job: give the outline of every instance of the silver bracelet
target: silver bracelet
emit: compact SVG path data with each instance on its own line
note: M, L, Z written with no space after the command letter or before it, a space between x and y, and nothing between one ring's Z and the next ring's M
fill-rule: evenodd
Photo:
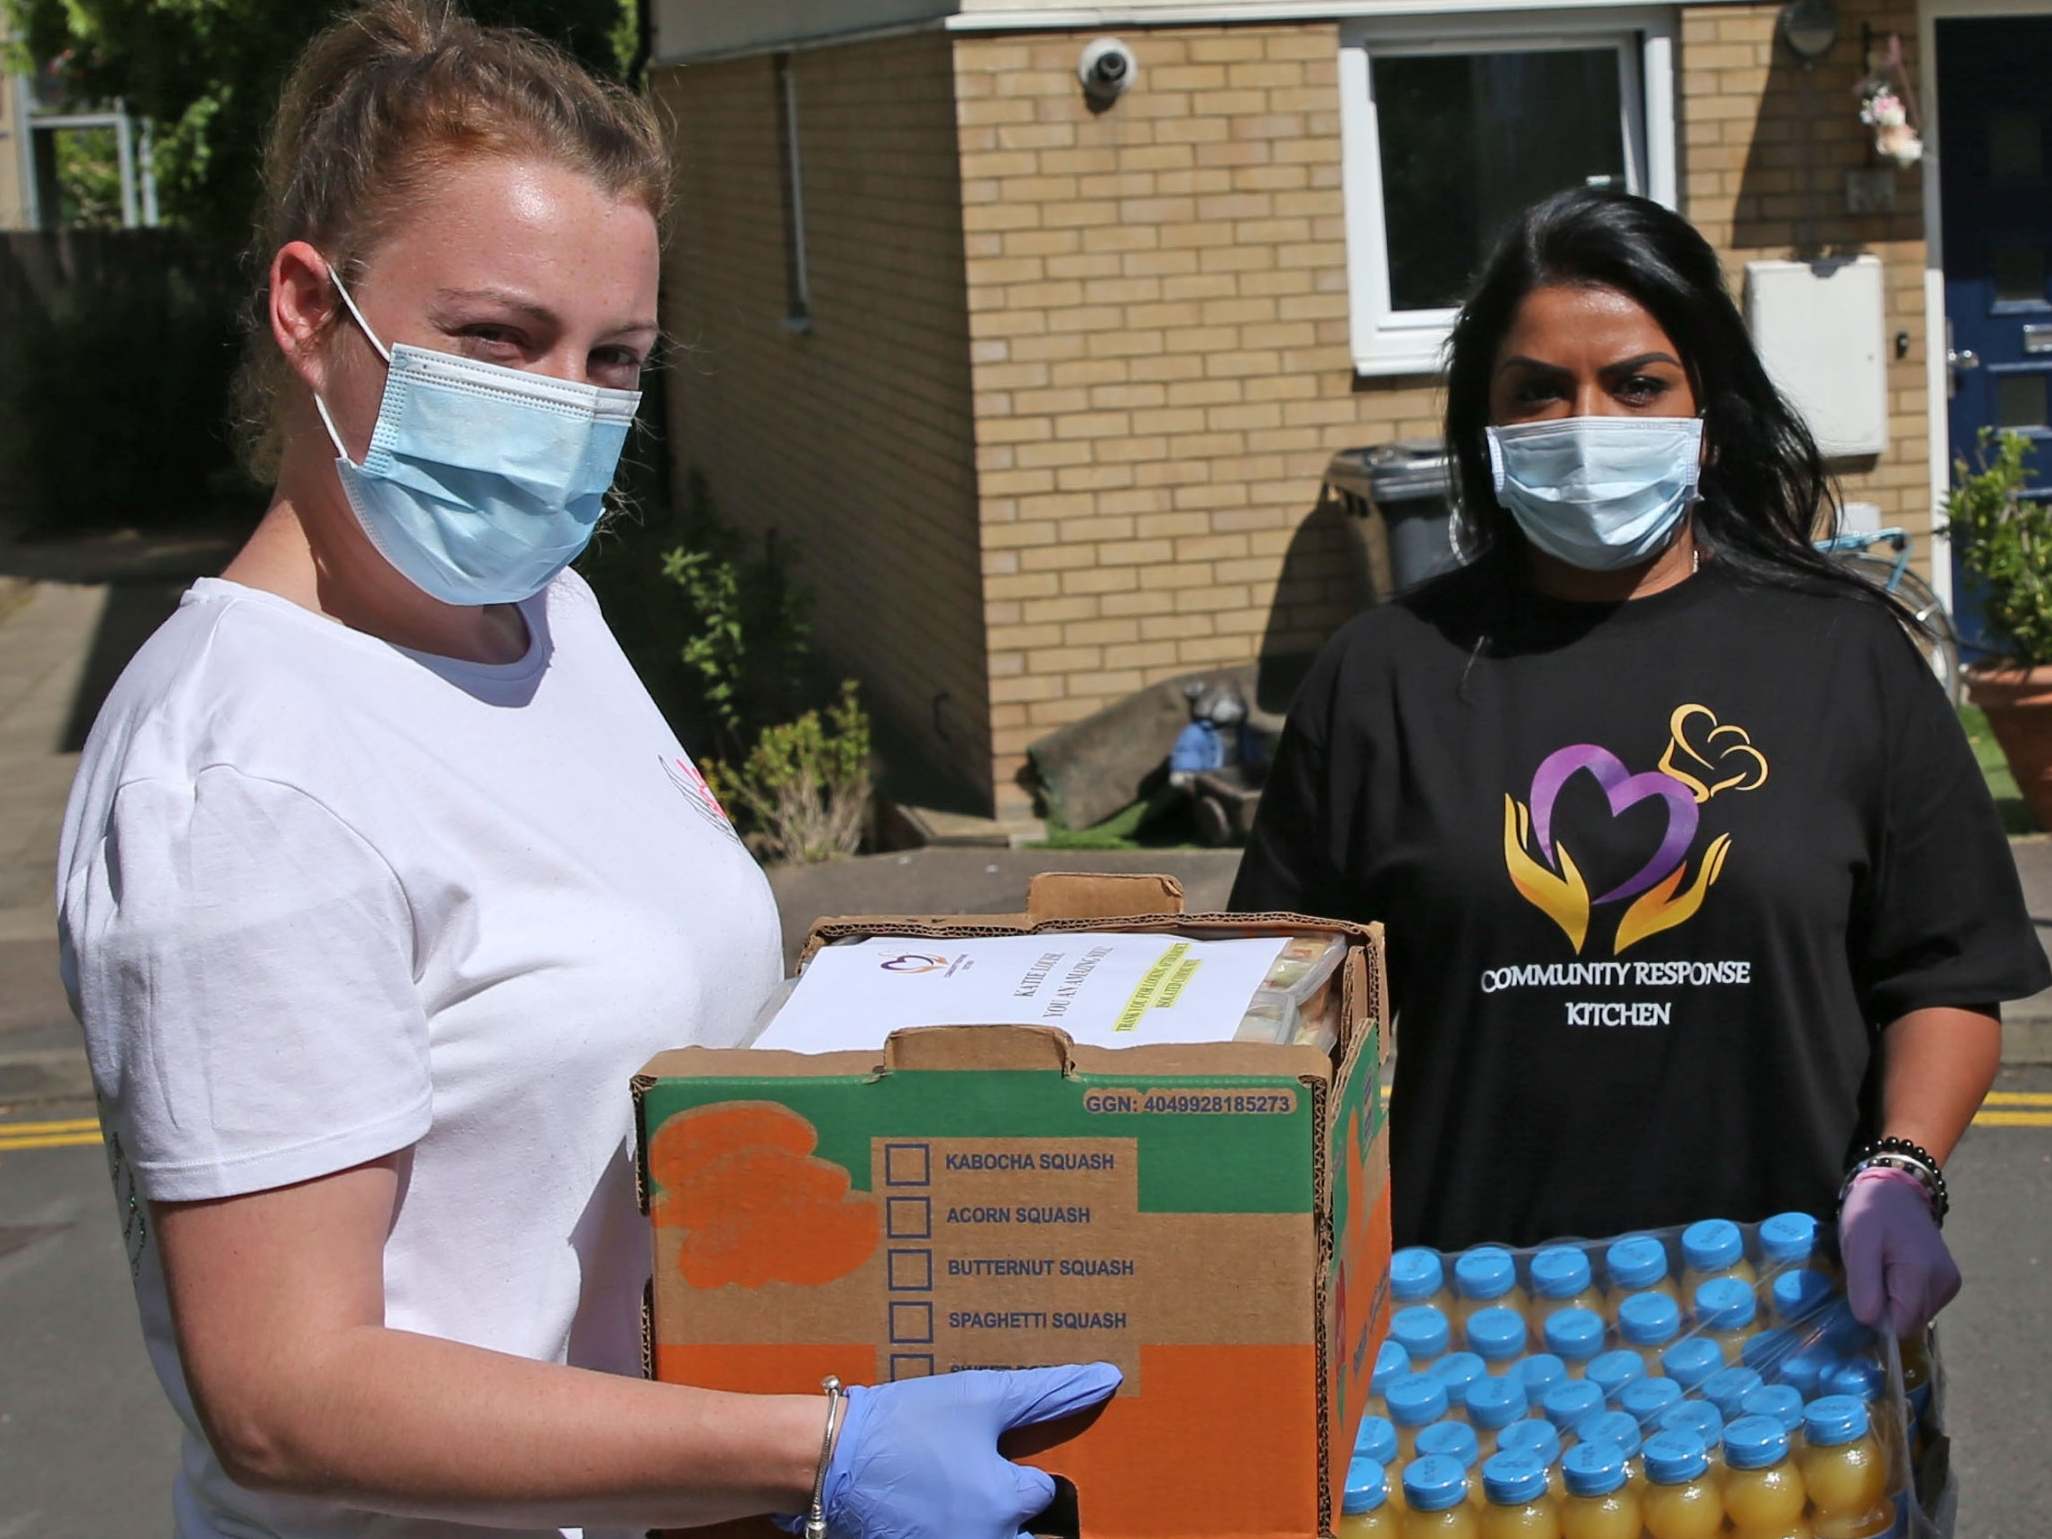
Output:
M824 1486L846 1398L841 1380L831 1374L821 1382L829 1401L828 1414L809 1508L803 1531L805 1539L827 1539L827 1526L823 1506Z

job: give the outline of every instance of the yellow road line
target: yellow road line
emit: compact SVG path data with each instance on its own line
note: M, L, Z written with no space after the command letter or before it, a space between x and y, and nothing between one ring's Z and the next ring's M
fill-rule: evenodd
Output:
M1983 1112L1974 1117L1974 1125L1996 1127L2041 1127L2052 1128L2052 1110L2042 1111L2014 1111L1996 1110Z
M0 1122L0 1139L12 1139L16 1133L98 1133L101 1129L101 1119L94 1116L69 1116L60 1122Z
M97 1146L102 1142L101 1135L96 1131L31 1136L23 1138L0 1137L0 1154L15 1151L74 1147Z
M1990 1091L1985 1098L1986 1104L1993 1106L2032 1107L2052 1107L2052 1092L2024 1092Z

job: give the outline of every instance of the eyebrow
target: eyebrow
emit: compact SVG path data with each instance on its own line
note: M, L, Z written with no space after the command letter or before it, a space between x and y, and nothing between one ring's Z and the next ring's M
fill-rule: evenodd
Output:
M1606 374L1624 372L1642 367L1650 363L1667 363L1679 369L1683 367L1677 358L1664 352L1652 351L1602 366L1599 372ZM1550 363L1523 355L1515 355L1504 360L1498 367L1498 373L1517 367L1548 373L1564 374L1573 372L1562 365Z
M485 301L500 304L541 324L560 328L560 318L549 307L515 291L493 287L475 288L444 288L437 291L436 297L439 302ZM609 329L605 334L615 336L659 332L659 324L654 318L624 322Z

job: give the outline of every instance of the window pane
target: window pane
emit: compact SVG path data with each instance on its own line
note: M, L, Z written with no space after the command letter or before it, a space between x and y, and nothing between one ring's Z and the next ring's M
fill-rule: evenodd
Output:
M1994 244L1992 263L1997 302L2045 302L2047 298L2047 251L2043 245L2033 241L1999 240Z
M1625 187L1618 51L1605 49L1372 58L1372 87L1377 109L1392 306L1399 311L1457 304L1502 227L1529 203L1552 191L1596 181Z
M1995 378L1995 417L1997 427L2009 429L2043 428L2047 426L2047 375L2040 373L1999 374Z
M2043 176L2041 115L2035 111L1998 109L1990 112L1987 121L1990 179L1998 185L2038 182Z

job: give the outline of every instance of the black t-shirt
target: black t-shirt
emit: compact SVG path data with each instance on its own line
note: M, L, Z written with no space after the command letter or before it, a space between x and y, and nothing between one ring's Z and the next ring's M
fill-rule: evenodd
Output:
M1383 921L1399 1050L1391 1117L1397 1244L1529 1243L1722 1216L1742 1221L1793 1208L1828 1214L1850 1147L1869 1131L1876 1032L1909 1010L2020 998L2052 983L1982 776L1943 694L1891 614L1858 596L1743 582L1713 562L1674 588L1620 605L1566 604L1511 587L1499 562L1486 561L1353 621L1330 642L1296 697L1233 895L1233 906Z

